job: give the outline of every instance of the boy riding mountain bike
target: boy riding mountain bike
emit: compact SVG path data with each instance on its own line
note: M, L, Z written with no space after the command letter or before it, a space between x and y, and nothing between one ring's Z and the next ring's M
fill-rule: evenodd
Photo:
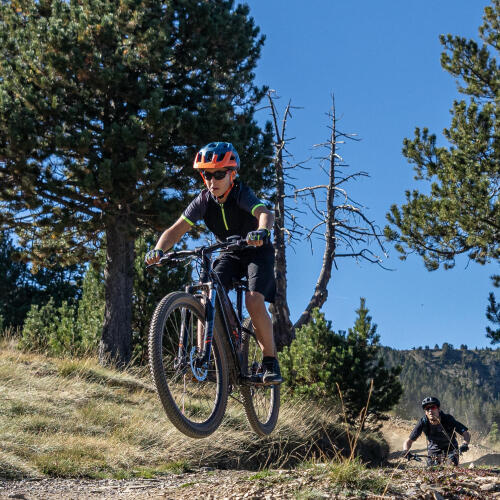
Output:
M453 465L458 465L459 459L459 454L467 451L470 440L470 434L466 426L456 420L452 415L446 414L440 410L440 402L438 398L434 397L426 397L421 404L425 414L415 427L403 446L403 451L409 460L412 456L409 451L414 441L418 439L422 432L426 435L428 456L427 460L429 465L433 464L433 459L440 455L448 456ZM464 444L459 447L456 437L457 433L463 436Z
M196 154L193 167L199 171L206 187L190 204L176 222L162 233L154 249L146 253L145 262L148 266L157 263L166 251L172 248L198 221L203 220L208 228L220 242L226 241L227 237L238 235L245 239L250 247L238 252L223 252L215 262L214 269L225 289L230 290L234 280L246 276L248 280L248 290L245 296L245 304L251 319L260 346L263 352L263 383L268 384L280 384L282 380L274 342L272 322L264 302L273 302L275 293L274 266L274 250L270 238L274 216L246 185L235 179L240 167L239 155L231 143L223 142L214 142L205 146Z

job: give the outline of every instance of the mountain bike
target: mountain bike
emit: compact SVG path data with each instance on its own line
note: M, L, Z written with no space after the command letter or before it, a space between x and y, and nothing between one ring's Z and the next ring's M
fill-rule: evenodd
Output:
M423 455L408 453L405 457L409 461L413 460L418 462L422 462L425 457L427 467L434 467L446 465L454 465L453 460L463 453L457 449L452 451L448 453L443 452L438 454L430 455Z
M157 305L151 322L149 336L149 361L151 374L160 400L167 415L177 429L192 438L203 438L213 433L222 422L230 395L243 405L249 425L259 435L264 436L270 434L276 426L280 404L280 386L263 384L262 354L250 318L243 319L242 308L244 292L248 289L246 280L239 280L234 283L236 294L236 312L225 289L213 269L213 253L225 251L237 252L250 247L239 237L229 237L226 242L196 248L192 250L174 251L164 255L157 264L147 267L184 264L187 259L196 259L201 265L200 282L186 286L185 292L179 291L168 294Z

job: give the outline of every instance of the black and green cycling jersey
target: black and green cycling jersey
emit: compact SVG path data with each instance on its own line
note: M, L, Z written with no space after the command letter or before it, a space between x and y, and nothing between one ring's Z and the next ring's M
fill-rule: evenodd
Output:
M216 237L218 241L225 241L228 236L240 235L244 239L250 231L255 231L258 227L258 221L254 214L257 208L266 205L258 199L250 188L241 182L236 181L227 198L224 203L219 203L216 198L212 195L208 189L204 189L190 204L182 214L183 219L187 221L190 225L195 225L198 221L203 220L207 227Z

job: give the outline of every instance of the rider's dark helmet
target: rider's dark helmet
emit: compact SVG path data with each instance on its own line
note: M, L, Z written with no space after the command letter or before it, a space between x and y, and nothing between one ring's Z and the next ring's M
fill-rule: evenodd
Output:
M232 144L227 142L212 142L205 146L196 154L193 167L198 170L213 169L226 167L231 170L238 170L240 167L240 161L238 153Z
M423 399L421 404L423 409L425 409L425 407L429 405L434 404L438 406L439 409L440 407L440 402L438 398L434 397L427 397Z

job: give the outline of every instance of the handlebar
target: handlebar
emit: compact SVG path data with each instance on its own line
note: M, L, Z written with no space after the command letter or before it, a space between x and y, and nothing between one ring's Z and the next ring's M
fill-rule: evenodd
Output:
M227 250L228 251L234 251L241 250L245 248L253 248L253 246L247 244L246 240L238 236L229 236L226 241L218 243L212 245L197 247L195 249L189 250L172 251L164 254L156 264L151 264L145 267L147 270L160 266L165 265L168 263L175 263L180 262L190 257L201 257L209 255L217 251Z
M419 455L409 452L402 456L408 460L408 461L413 460L420 462L421 462L424 457L423 455Z
M405 458L409 461L413 460L419 462L421 462L425 457L426 461L429 457L426 455L421 455L412 453L408 451L408 452L403 455L403 458ZM430 457L441 457L441 459L451 459L453 456L462 455L464 452L459 449L456 449L448 453L444 453L432 456Z

